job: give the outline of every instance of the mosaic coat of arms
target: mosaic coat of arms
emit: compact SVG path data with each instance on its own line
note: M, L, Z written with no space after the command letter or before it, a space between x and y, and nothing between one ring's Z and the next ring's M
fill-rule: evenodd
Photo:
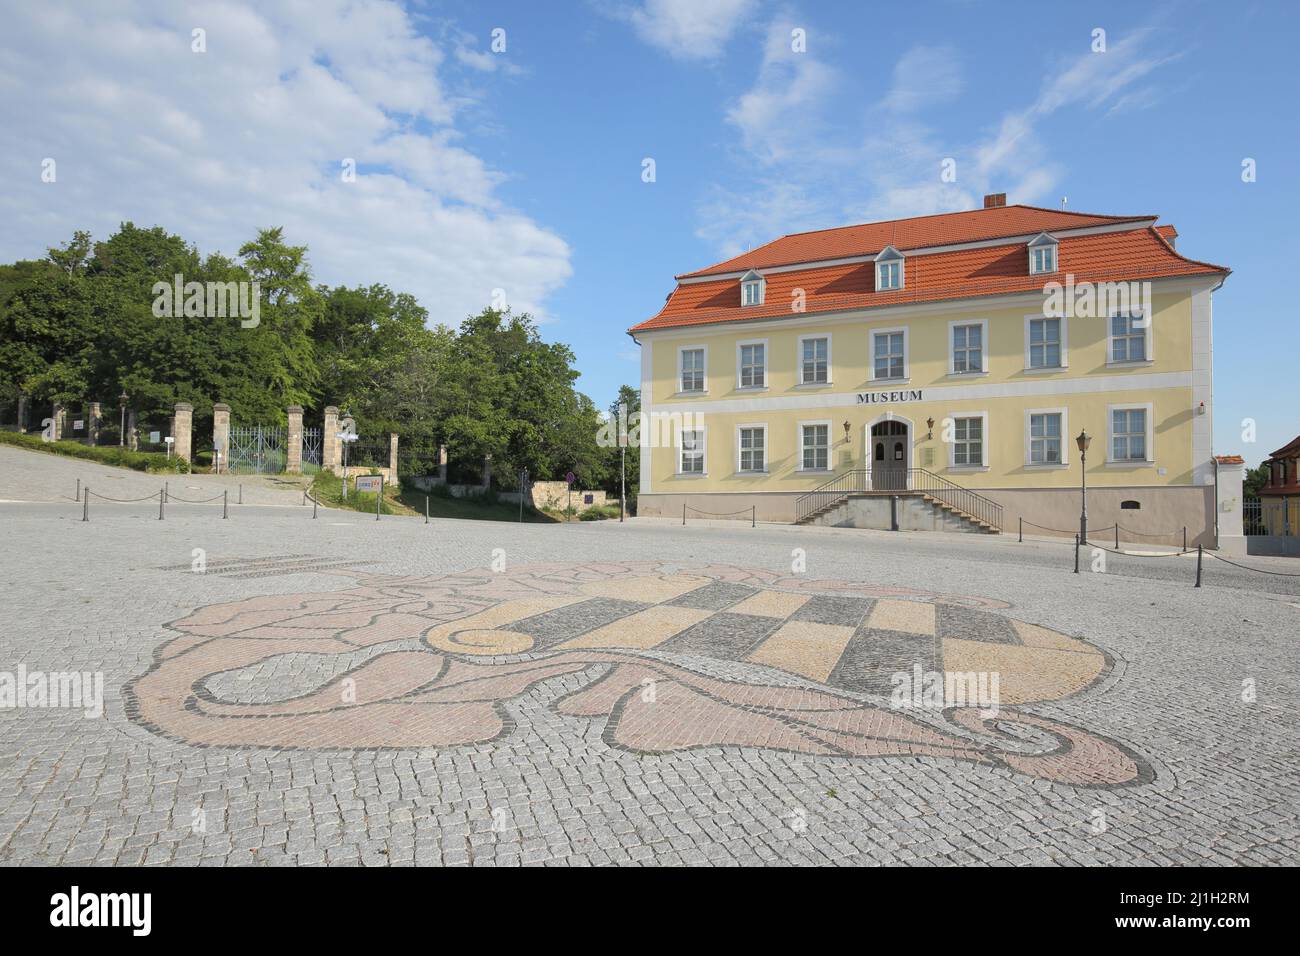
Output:
M668 753L697 747L754 747L825 756L935 758L978 763L1073 785L1114 786L1150 780L1152 773L1140 756L1116 741L1032 712L1032 705L1082 692L1110 670L1106 655L1085 641L1008 617L1002 602L726 566L686 567L655 562L531 565L499 574L485 569L435 577L405 577L330 569L357 582L344 590L265 596L205 607L169 626L177 635L156 649L154 665L126 688L128 716L158 734L194 745L312 750L453 747L504 739L516 730L508 702L549 688L555 713L576 721L603 720L606 745L639 753ZM901 674L997 674L998 706L899 707L896 697Z

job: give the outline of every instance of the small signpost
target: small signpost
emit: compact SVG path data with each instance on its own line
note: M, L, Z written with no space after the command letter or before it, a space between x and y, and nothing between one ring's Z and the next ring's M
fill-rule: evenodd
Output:
M167 436L164 440L166 444L167 448L167 457L170 458L172 449L175 439L173 436Z
M156 431L150 431L150 444L156 444L160 442L160 432Z
M355 489L358 493L363 492L382 492L383 475L357 475L354 480L355 482Z
M572 520L572 486L575 480L575 476L572 470L566 473L565 479L567 484L568 498L568 504L566 510L566 520Z

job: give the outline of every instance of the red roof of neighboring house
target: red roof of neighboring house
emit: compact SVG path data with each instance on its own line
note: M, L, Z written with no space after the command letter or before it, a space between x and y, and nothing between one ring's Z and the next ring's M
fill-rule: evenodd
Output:
M802 314L849 310L1042 290L1046 280L1064 281L1067 272L1078 282L1128 281L1203 274L1228 274L1228 268L1182 257L1169 242L1178 233L1170 226L1152 226L1155 217L1111 217L1019 206L1006 206L787 236L738 257L681 278L809 262L808 268L766 274L765 304L742 308L737 277L679 283L657 314L631 328L631 332L795 315L792 292L802 288L805 299ZM876 254L887 244L901 250L1015 236L1008 242L905 257L905 289L876 293L874 264L871 260L837 265L817 265L823 260ZM1058 273L1030 276L1024 235L1102 225L1127 223L1133 228L1058 238Z
M1270 459L1278 459L1294 457L1300 457L1300 436L1298 436L1282 448L1271 453Z
M1244 458L1238 455L1221 455L1219 456L1214 456L1216 461L1221 464L1244 464Z

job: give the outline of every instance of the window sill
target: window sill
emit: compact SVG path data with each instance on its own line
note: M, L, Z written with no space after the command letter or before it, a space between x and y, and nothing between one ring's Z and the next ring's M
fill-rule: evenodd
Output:
M802 382L797 384L794 388L805 389L810 389L829 388L834 384L830 381L825 382Z
M1109 460L1105 462L1105 467L1110 468L1124 468L1129 469L1154 467L1156 463L1152 460L1127 460L1115 461Z
M673 394L672 398L685 398L702 396L706 396L709 394L708 390L693 390L691 391L679 391Z
M764 469L760 470L737 470L736 475L742 477L749 477L766 476L770 474L768 470Z
M1025 462L1024 468L1034 470L1068 470L1069 466L1069 462L1053 463L1037 463Z
M1026 374L1046 374L1064 372L1069 370L1069 365L1063 365L1052 367L1027 367L1022 370Z
M765 392L769 390L769 386L741 386L737 385L734 391L747 393L756 392Z
M796 470L796 474L807 475L831 475L835 473L832 469L806 469L800 468Z
M947 373L947 378L952 379L961 379L987 377L990 373L987 371L979 371L977 372L951 372Z
M1154 360L1139 360L1137 361L1130 361L1110 362L1106 363L1106 368L1129 368L1150 367L1154 365Z
M970 473L987 472L991 469L986 465L979 466L959 465L949 465L946 471L953 472Z
M876 385L910 384L910 375L902 378L873 378L869 380L869 384Z
M678 472L674 474L674 478L689 479L709 478L708 472L694 472L686 473Z

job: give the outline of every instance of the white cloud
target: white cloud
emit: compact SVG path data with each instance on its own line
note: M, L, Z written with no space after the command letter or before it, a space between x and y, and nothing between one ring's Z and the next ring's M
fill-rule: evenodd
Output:
M754 11L758 0L645 0L642 4L630 7L622 6L608 9L615 16L630 22L644 41L681 60L709 60L718 57L732 35Z
M5 50L0 53L0 119L7 147L0 155L0 212L7 224L0 238L0 260L34 258L81 227L104 239L123 220L164 227L209 250L232 254L262 226L284 225L288 241L308 244L316 279L333 284L382 282L417 295L434 320L455 323L488 303L494 288L504 288L513 307L545 317L544 300L571 275L569 247L559 236L501 202L495 191L503 177L465 147L455 125L467 103L447 90L447 76L464 57L448 56L466 44L438 43L416 31L406 11L388 0L320 0L248 6L220 1L173 7L124 0L110 4L46 4L15 7L8 12ZM58 183L40 182L41 159L57 160ZM207 53L191 53L191 29L206 29ZM359 163L356 182L341 181L343 158Z
M893 68L890 89L871 108L853 110L854 90L846 90L840 72L809 54L788 54L789 27L779 21L771 26L766 53L752 86L725 113L738 130L745 159L756 167L747 184L737 189L713 188L699 206L699 236L714 243L724 258L791 232L859 222L975 208L983 192L1006 192L1011 202L1052 203L1065 172L1038 136L1041 124L1060 111L1109 107L1107 115L1144 108L1159 100L1158 91L1146 82L1153 72L1176 58L1151 51L1155 32L1145 28L1123 38L1103 54L1086 53L1063 64L1048 64L1040 89L1026 106L1002 113L985 135L959 141L918 117L923 110L957 99L964 88L959 56L952 48L920 45L905 51ZM944 159L956 161L956 182L944 182L939 174Z

